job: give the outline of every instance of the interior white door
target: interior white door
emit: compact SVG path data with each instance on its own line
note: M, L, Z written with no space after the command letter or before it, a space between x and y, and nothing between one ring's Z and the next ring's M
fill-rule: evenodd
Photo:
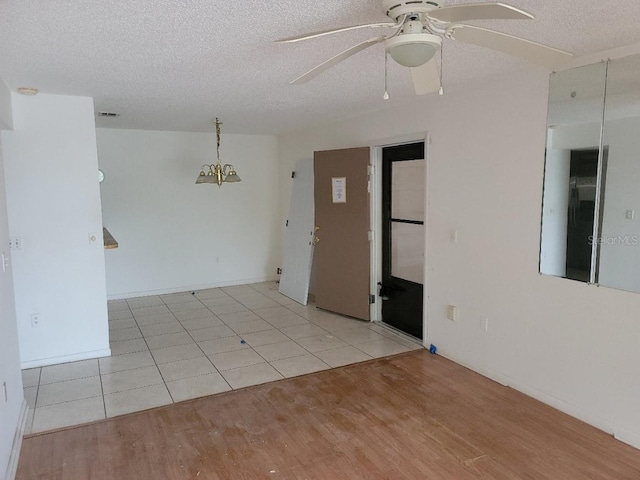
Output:
M307 304L311 273L314 243L314 172L313 159L300 160L296 163L293 181L290 207L283 248L283 263L279 289L281 293L303 305Z

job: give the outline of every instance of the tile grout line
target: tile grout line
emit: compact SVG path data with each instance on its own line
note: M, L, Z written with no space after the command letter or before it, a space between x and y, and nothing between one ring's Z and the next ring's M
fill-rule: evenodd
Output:
M271 323L266 319L265 319L255 312L255 309L253 309L244 304L239 300L231 294L225 291L228 295L232 297L235 301L242 305L249 311L256 315L262 320L268 324L274 329L281 333L291 341L292 341L306 352L306 354L298 355L291 357L287 357L275 360L273 361L284 360L301 356L307 355L311 355L330 369L331 367L311 352L309 351L297 342L289 337L277 327ZM265 363L269 365L281 375L285 378L288 378L280 371L269 361L265 358L251 345L247 344L251 350L261 358L263 359ZM244 334L240 334L235 331L232 327L222 320L225 325L230 328L240 339L246 343L243 337ZM258 365L262 362L256 364L237 367L231 369L223 370L226 371L231 371L248 366ZM219 370L214 366L224 379L223 372ZM300 316L302 318L301 316L284 306L288 310L293 312L296 316ZM284 305L280 305L273 307L265 307L268 308L277 308ZM258 293L267 298L266 296L254 289ZM259 332L248 332L251 333L261 333ZM218 352L221 353L230 353L228 352ZM210 361L212 360L205 354ZM241 324L246 322L237 322ZM246 320L249 322L254 320ZM191 337L190 332L187 332ZM280 341L275 343L281 343ZM234 388L229 385L232 389ZM305 319L307 322L309 320ZM225 380L226 383L226 377Z
M38 398L40 390L40 383L42 375L42 367L37 367L39 368L38 377L38 381L36 385L36 394L34 402L33 413L31 421L31 425L27 425L27 430L29 431L25 431L25 434L30 434L33 428L33 425L35 418L36 411L38 407Z
M104 414L104 418L107 418L106 409L106 405L104 389L103 381L100 363L98 358L97 362L98 364L98 373L100 380L101 391L102 399L103 410Z
M102 393L97 395L92 396L74 399L58 401L59 402L51 403L46 405L42 405L38 408L46 408L61 405L68 403L82 401L97 398L102 397Z
M279 328L274 325L268 320L261 317L262 319L283 335L288 338L305 351L307 352L307 354L299 355L273 360L274 362L280 360L285 360L302 356L311 355L330 369L332 367L311 352L301 345L295 340L290 337L283 332L282 332L281 328L287 328L283 327ZM276 366L262 356L259 352L255 350L255 348L251 346L251 348L273 368L281 375L285 378L287 378L282 371L278 370ZM283 305L279 305L284 307L288 310L292 312L297 316L303 317L290 309ZM308 319L304 319L309 323ZM253 312L255 310L249 309ZM279 308L277 307L270 307L273 308ZM281 341L276 343L282 343ZM256 315L260 315L256 313Z
M224 377L214 364L191 334L188 329L185 328L181 321L177 317L167 304L165 304L169 309L174 317L185 331L198 348L202 353L206 359L213 367L216 373L218 373L225 383L232 389L232 388ZM165 378L156 361L152 353L152 357L153 357L159 372L167 390L173 402L176 403L171 392L166 383L167 383ZM194 290L191 294L198 301L217 318L219 318L209 309L196 295ZM161 297L161 299L164 304L164 301ZM190 378L195 378L194 376ZM144 333L143 336L144 339Z
M139 329L146 346L157 370L159 374L165 388L173 405L175 402L169 390L163 377L158 364L155 357L152 352L147 341L147 339L139 325L138 321L135 317L135 314L131 313L133 314L135 322ZM178 321L177 317L173 313L159 295L158 297L162 303L176 319ZM137 388L143 388L142 386ZM129 390L134 390L133 388Z
M37 402L39 394L40 394L40 390L42 375L42 367L39 367L38 380L36 394L36 398L34 404L34 419L35 417L35 413L37 408L38 402Z

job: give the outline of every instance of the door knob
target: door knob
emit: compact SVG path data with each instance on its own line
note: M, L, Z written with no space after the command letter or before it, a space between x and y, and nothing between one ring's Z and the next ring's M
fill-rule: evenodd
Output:
M388 283L378 282L378 284L380 287L379 291L379 295L383 300L387 300L397 292L403 292L407 290L400 286Z

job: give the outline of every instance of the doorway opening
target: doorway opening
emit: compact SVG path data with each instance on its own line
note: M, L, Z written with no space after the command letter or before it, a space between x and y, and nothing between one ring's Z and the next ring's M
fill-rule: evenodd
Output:
M420 339L423 339L423 309L425 253L426 164L425 155L425 143L422 141L413 143L382 148L382 273L379 285L379 296L382 301L382 322Z

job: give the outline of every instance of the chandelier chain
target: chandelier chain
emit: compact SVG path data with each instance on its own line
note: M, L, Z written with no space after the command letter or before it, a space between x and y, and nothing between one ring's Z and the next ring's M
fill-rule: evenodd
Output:
M217 117L215 123L216 127L217 145L217 158L219 164L220 162L220 153L219 155L220 143L221 131L220 127L221 123Z

